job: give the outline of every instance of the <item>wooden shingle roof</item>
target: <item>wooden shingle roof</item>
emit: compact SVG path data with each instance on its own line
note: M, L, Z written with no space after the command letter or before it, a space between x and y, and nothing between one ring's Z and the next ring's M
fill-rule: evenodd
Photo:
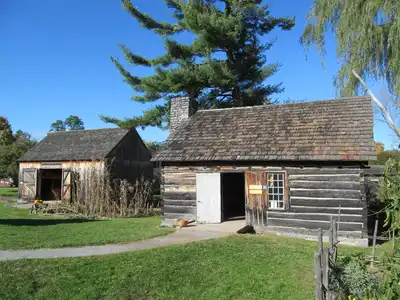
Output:
M111 128L107 129L81 130L50 133L41 141L26 153L19 159L20 162L29 161L35 162L42 161L71 161L94 160L103 160L111 151L123 138L128 133L129 129Z
M376 159L376 152L373 137L373 119L372 104L369 97L352 97L339 99L288 104L259 106L225 109L203 110L198 111L187 120L183 122L173 135L168 138L163 149L154 156L153 161L266 161L273 160L366 161Z

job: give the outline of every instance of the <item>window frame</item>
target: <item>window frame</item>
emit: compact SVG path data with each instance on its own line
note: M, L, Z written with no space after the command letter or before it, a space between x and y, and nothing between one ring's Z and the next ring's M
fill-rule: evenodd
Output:
M269 210L284 211L289 209L288 200L287 176L287 172L282 170L272 170L268 171L267 169L266 174L267 179L266 182L267 186L266 190L267 208ZM270 192L269 190L270 176L275 174L278 175L283 175L283 206L282 208L276 207L272 208L271 206L270 208L270 201L276 201L277 204L281 201L277 200L270 200L269 198ZM279 189L281 187L277 186L276 188ZM278 190L278 196L280 195ZM274 186L271 188L275 188Z

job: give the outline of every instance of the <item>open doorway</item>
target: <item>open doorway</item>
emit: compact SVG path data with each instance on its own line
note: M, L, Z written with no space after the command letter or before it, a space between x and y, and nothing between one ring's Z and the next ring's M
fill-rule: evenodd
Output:
M40 169L40 196L41 200L61 200L61 196L62 174L62 169Z
M222 211L222 217L223 221L241 219L245 219L245 177L244 173L221 173L221 177Z

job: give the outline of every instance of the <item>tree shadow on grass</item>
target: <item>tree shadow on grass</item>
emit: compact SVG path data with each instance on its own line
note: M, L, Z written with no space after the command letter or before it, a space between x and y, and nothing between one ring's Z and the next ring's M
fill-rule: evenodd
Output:
M0 225L22 226L44 226L61 224L65 224L82 223L98 221L99 220L83 219L0 219Z

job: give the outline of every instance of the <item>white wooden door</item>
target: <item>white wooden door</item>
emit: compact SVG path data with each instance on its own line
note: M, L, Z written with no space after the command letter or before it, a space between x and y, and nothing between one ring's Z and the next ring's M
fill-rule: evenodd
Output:
M196 173L196 188L197 210L197 222L202 223L221 223L221 177L220 173Z

